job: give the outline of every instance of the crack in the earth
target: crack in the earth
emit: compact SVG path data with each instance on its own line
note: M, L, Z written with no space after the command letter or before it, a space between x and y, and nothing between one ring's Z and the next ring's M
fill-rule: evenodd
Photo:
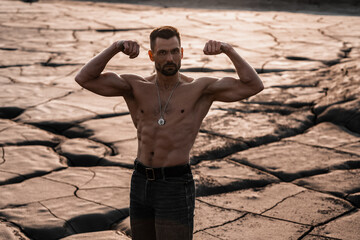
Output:
M293 182L291 183L302 188L306 188L305 189L320 193L333 196L341 199L346 202L350 205L352 205L355 209L357 206L348 199L347 198L351 193L352 195L352 190L350 193L346 194L336 193L338 192L326 191L325 190L323 191L318 189L314 189L308 186L300 184L301 183L293 183ZM323 173L313 176L317 176L329 173L327 172L328 173ZM357 189L353 191L355 193L359 190Z
M345 239L341 239L332 237L325 236L314 234L308 234L315 229L314 228L314 227L311 228L299 238L297 239L300 240L304 239L304 237L308 236L313 237L317 237L315 238L310 238L313 239L317 239L332 240L343 240Z
M233 108L217 107L219 108L214 108L212 109L217 110L226 111L232 113L238 112L243 113L277 113L283 116L287 116L291 114L296 112L299 109L292 107L278 108L260 109L253 109L249 110L243 109Z
M0 65L0 69L3 68L8 68L19 67L30 66L33 64L15 64L11 65Z
M284 182L291 182L298 179L308 177L329 173L330 170L342 170L355 169L359 169L360 161L353 161L349 160L349 161L342 163L337 164L339 165L334 165L321 168L320 167L315 169L307 170L300 171L295 173L277 172L255 164L253 164L245 159L232 159L252 168L254 168L275 176ZM356 167L351 167L354 166Z
M27 180L27 178L23 175L15 172L4 170L1 169L0 172L13 174L18 176L11 178L7 178L6 180L0 181L0 186L4 185L8 185L22 182L23 181Z
M0 186L3 185L8 185L21 183L23 182L31 179L45 176L53 172L61 171L65 169L67 169L67 167L63 166L65 167L59 167L54 169L50 171L36 171L31 173L25 174L21 174L16 172L5 170L0 170L0 171L10 173L18 176L13 178L7 179L1 183L0 182Z
M315 84L294 84L284 85L286 84L282 85L274 85L268 87L270 88L277 88L284 89L301 88L317 88L318 84L318 82L313 83Z
M35 200L35 201L25 203L17 204L9 204L3 207L0 207L0 210L8 209L12 209L16 208L25 207L32 204L38 203L40 202L39 200ZM47 201L57 199L65 198L74 196L73 194L71 195L64 196L58 197L45 199L41 199L41 201Z
M62 76L57 77L51 80L52 82L58 80L65 78L70 76L76 72L77 72L79 71L81 67L78 67L74 68L74 70L72 70L68 73ZM51 85L53 85L53 86L57 84L52 83Z
M61 55L62 53L63 52L50 51L35 49L23 47L19 48L4 47L0 47L0 50L9 51L18 51L23 52L40 53L48 53L52 54Z
M331 218L321 223L319 223L313 226L318 227L319 227L327 224L331 222L341 218L352 213L353 212L358 211L358 209L356 207L352 207L352 208L346 211L345 212Z
M199 132L208 134L210 135L222 137L231 140L238 142L236 143L228 145L230 146L225 146L220 149L210 150L196 156L192 156L191 159L192 164L197 164L203 160L207 159L210 160L227 157L232 154L252 148L271 143L281 141L282 139L298 135L303 133L310 128L314 126L314 122L310 124L305 122L300 122L304 124L296 128L290 128L292 129L285 128L289 131L281 131L274 135L268 134L260 137L256 137L248 140L240 137L239 138L235 138L208 130L204 129L200 129ZM267 172L273 175L273 173ZM255 167L254 165L250 167Z
M67 221L67 220L60 217L53 213L46 205L41 202L45 200L43 200L38 202L38 203L46 209L47 209L47 210L52 216L65 222L65 224L66 224L70 227L73 232L74 233L78 233L72 225L72 224Z
M303 145L312 147L322 149L324 149L335 152L336 153L349 155L359 157L360 159L360 155L352 152L348 152L343 150L337 149L338 147L333 148L333 147L322 146L320 145L311 144L303 142L301 142L294 140L285 140L285 142L296 143Z
M271 37L275 43L276 45L274 46L279 46L281 43L278 39L273 33L269 32L265 32L263 31L262 33L267 35ZM270 47L273 48L275 47Z
M308 229L308 230L301 235L297 240L300 240L309 235L310 232L314 230L313 229L316 227L312 226Z
M79 63L54 63L50 62L51 60L50 58L50 61L43 62L39 62L40 65L44 67L51 67L53 68L67 66L82 66L85 64Z
M90 179L81 186L84 186L89 183L93 180L94 180L96 176L96 172L91 169L92 168L87 168L87 170L93 174L91 178L92 179ZM80 189L78 189L73 193L76 195L76 192ZM80 186L78 187L80 188Z
M273 59L269 60L268 60L264 62L261 66L260 70L256 70L257 73L264 73L264 71L265 65L272 61Z
M277 181L261 180L245 180L241 181L242 178L238 178L240 181L236 182L232 182L225 185L221 185L216 187L208 187L207 185L203 185L200 183L197 184L196 192L196 196L198 197L202 197L216 195L220 194L233 192L246 189L255 188L261 188L274 183ZM201 179L202 175L201 174L197 174ZM225 178L227 177L223 177L221 178ZM205 177L206 179L206 174Z
M278 206L280 204L288 199L296 196L306 191L307 190L302 190L304 191L301 191L297 193L290 195L284 198L275 204L271 207L261 212L260 215L262 215Z
M340 62L342 58L338 58L330 60L326 60L314 59L306 57L294 56L286 56L285 58L289 60L300 61L313 61L320 62L327 66L328 67L335 65L339 63L341 63Z
M269 102L259 101L252 101L254 100L247 102L242 102L245 104L256 104L260 105L277 106L281 106L297 108L309 107L313 107L314 105L314 103L301 102L287 103L287 104L282 102L276 101Z
M308 227L312 227L312 225L308 224L301 223L285 219L264 215L262 214L264 213L257 213L244 210L239 210L231 208L228 208L209 203L203 200L199 199L196 200L199 201L210 206L219 208L221 209L235 211L240 213L244 213L245 215L242 216L237 219L237 220L242 218L250 214L257 216L281 221L286 222L292 223ZM300 193L297 193L293 195L296 195ZM233 222L235 221L230 221ZM227 224L222 224L225 225Z
M70 29L66 28L50 28L50 26L48 24L47 27L28 27L16 26L12 26L0 25L5 28L16 29L31 29L41 31L59 31L70 32L74 31L85 32L91 32L95 31L100 32L116 32L120 31L121 32L125 31L129 31L148 30L153 28L126 28L106 29L99 29L93 28L95 29L89 28Z
M0 165L4 164L6 162L5 155L5 151L3 147L4 146L0 146L1 152L1 156L0 161L1 159Z
M189 13L187 16L186 14L186 19L192 21L196 23L198 23L209 26L221 26L223 30L223 27L225 26L218 24L217 24L213 22L207 22L203 20L198 19L194 17L193 18L193 14L190 15Z
M31 106L27 107L25 111L30 109L35 108L41 105L45 105L44 104L52 102L52 101L61 99L66 97L74 93L75 93L77 92L73 90L69 90L68 92L63 95L56 97L48 99L44 101Z
M73 184L66 182L64 182L57 180L49 178L43 177L43 178L48 180L51 181L59 183L64 184L71 186L75 188L73 195L65 196L61 196L61 197L44 200L40 200L43 201L44 201L56 199L66 198L70 196L74 196L79 199L89 202L95 203L95 204L107 207L115 210L123 214L126 209L118 209L109 205L101 203L88 199L78 196L78 194L77 194L79 190L83 190L84 191L88 189L79 189L81 188ZM94 174L90 180L87 183L91 181L95 178L96 174L95 172L89 169L86 170L88 170L94 173ZM122 188L120 187L108 187L111 188ZM124 218L121 218L116 221L118 221ZM96 189L100 189L98 188L93 188ZM85 184L82 185L85 186Z
M225 134L223 134L209 130L207 130L202 128L198 131L201 133L205 133L213 136L216 136L232 140L242 142L244 141L244 138L240 137L232 137Z
M108 118L127 115L129 114L129 112L113 113L102 114L98 114L87 109L84 109L87 111L94 114L94 116L84 117L80 119L74 120L70 122L60 122L52 121L34 122L30 122L27 124L35 126L40 129L56 134L63 135L61 136L69 137L66 133L66 131L75 126L84 122L91 120L97 119ZM79 135L73 137L85 137L85 138L89 137L88 135L84 135L78 136ZM68 105L72 107L78 107L73 105ZM105 145L107 144L105 143L101 143ZM80 107L77 108L81 109Z
M236 218L232 220L227 221L221 224L215 225L208 227L205 228L200 230L195 231L194 234L198 233L199 232L204 231L215 228L224 226L231 223L235 222L243 218L247 215L249 214L247 213L243 214L245 215Z
M322 29L317 29L317 30L320 34L333 40L336 40L338 42L342 42L342 40L333 36L324 32L326 31Z
M0 222L8 223L8 224L12 225L18 229L23 235L29 239L34 239L32 238L31 238L29 234L25 232L22 226L14 222L10 221L4 217L0 216L0 220L1 220ZM18 239L16 240L26 240L28 239L24 239L21 235L20 237L16 232L13 232L16 237L18 237Z
M334 148L339 148L354 144L359 143L360 145L360 140L356 141L352 141L345 143L339 145ZM360 134L355 133L357 135L354 135L360 137ZM353 132L350 133L355 134Z
M197 231L199 232L203 232L203 233L208 235L212 237L213 238L215 238L221 240L227 240L229 239L224 239L214 235L205 231Z
M1 73L0 77L3 77L9 79L10 82L13 83L18 83L18 81L13 78L9 76L3 75Z
M246 215L247 213L251 213L251 212L243 210L233 209L235 208L229 208L225 207L210 203L201 199L198 199L197 197L196 201L198 201L207 205L211 207L215 207L223 210L230 211L234 211L240 213L242 213Z

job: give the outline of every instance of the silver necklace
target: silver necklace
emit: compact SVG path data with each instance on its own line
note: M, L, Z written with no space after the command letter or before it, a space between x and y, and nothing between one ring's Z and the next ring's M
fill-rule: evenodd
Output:
M159 104L160 113L160 117L158 121L158 123L160 126L164 125L166 121L165 122L164 116L166 109L171 98L175 90L178 86L180 82L180 76L172 91L170 94L168 99L164 107L164 111L162 111L162 107L160 95L159 89L157 81L157 79L156 77L155 83L157 91Z

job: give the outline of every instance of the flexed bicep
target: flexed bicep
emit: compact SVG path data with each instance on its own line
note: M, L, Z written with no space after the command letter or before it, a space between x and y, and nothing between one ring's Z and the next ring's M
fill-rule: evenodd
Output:
M230 44L218 41L210 40L205 45L203 50L204 54L209 55L215 55L223 53L228 56L234 65L238 76L238 78L229 77L225 77L217 80L211 83L207 88L207 92L213 96L214 101L222 101L229 102L238 101L249 97L258 93L263 90L264 86L260 78L256 72L235 50Z
M243 99L247 98L253 95L253 93L252 89L247 86L238 79L231 77L224 77L212 82L207 88L206 90L208 94L212 95L213 101L233 102L242 100Z
M81 86L90 91L103 96L123 96L131 92L131 86L125 77L122 76L112 72L106 72L101 74L96 78L91 81L88 81L80 84Z
M139 45L136 41L128 40L120 40L122 41L117 41L97 55L88 62L83 67L78 73L75 78L75 81L84 88L89 90L100 95L107 96L123 96L126 94L128 94L131 89L131 85L129 83L130 80L137 77L134 75L122 75L120 76L115 73L111 72L103 72L107 63L111 60L110 59L120 52L122 52L127 55L131 58L136 58L139 54Z

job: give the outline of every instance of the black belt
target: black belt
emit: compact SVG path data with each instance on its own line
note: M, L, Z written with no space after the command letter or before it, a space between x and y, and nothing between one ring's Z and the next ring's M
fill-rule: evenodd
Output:
M191 173L191 168L189 164L178 166L159 168L150 168L144 165L138 161L136 160L134 164L134 166L135 170L143 175L149 180L154 180L161 179L169 177L180 177L184 175L184 174Z

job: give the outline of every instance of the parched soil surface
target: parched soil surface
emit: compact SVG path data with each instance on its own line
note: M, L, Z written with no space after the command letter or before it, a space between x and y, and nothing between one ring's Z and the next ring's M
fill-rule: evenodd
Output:
M149 35L152 29L161 25L174 25L180 29L185 54L182 63L182 73L196 77L207 76L236 76L234 68L225 55L205 56L202 51L205 42L210 39L228 42L259 72L266 89L259 94L243 101L234 103L215 102L202 125L191 154L191 162L197 190L194 239L261 239L359 239L360 227L360 16L316 12L296 12L177 7L103 2L45 1L26 3L19 1L1 0L0 21L0 232L0 239L76 240L83 239L130 239L129 214L129 188L133 162L136 155L137 135L125 102L122 98L104 98L83 89L75 83L74 76L89 59L116 40L133 38L141 44L141 52L138 58L131 60L120 54L111 60L106 70L121 73L133 73L145 76L153 73L153 63L148 59Z

